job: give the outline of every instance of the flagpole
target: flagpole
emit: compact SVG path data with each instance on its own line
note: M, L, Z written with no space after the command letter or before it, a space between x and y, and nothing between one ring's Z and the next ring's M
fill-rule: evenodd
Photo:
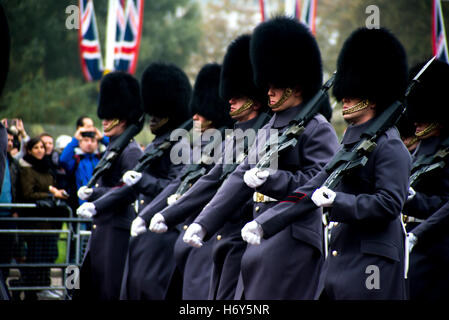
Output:
M439 7L439 14L441 18L441 22L443 35L443 42L444 40L443 47L445 48L445 52L449 55L449 53L447 45L447 41L445 29L444 19L443 14L441 1L440 0ZM448 56L447 58L449 58ZM443 50L444 52L444 49Z
M259 0L260 7L261 11L261 20L262 22L265 21L265 9L264 0Z
M108 0L108 9L107 22L106 35L105 56L104 75L114 70L114 54L116 34L117 12L117 0Z

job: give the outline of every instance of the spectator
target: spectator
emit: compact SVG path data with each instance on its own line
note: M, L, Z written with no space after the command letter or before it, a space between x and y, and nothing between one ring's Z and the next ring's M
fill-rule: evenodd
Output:
M60 164L66 171L69 176L74 175L75 185L72 189L77 190L81 187L87 184L92 176L93 171L97 164L100 158L98 151L98 136L94 130L96 128L90 127L79 127L71 141L62 152L60 158ZM79 199L79 205L86 201Z
M60 155L66 146L71 142L72 139L73 138L68 135L59 135L55 142L55 151Z
M51 198L63 199L67 198L65 190L54 187L56 180L56 175L49 162L45 160L46 150L44 143L39 136L29 140L26 146L26 154L19 162L21 166L20 176L20 180L23 199L26 202L37 202ZM26 259L27 263L53 263L58 256L57 243L57 236L51 235L28 235L23 237L27 244L27 254ZM21 271L24 286L50 286L50 268L24 268ZM48 208L38 207L38 209L23 211L22 215L38 217L43 217L59 215L61 209L55 208ZM44 222L39 222L24 226L24 228L41 229L51 229L54 225ZM49 290L40 291L40 296L44 298L59 298L56 292ZM36 293L26 292L26 299L36 299Z
M94 124L93 120L89 117L85 116L82 116L77 119L76 124L76 130L77 130L82 127L87 128L93 128L96 134L95 136L99 143L103 144L98 146L100 148L104 146L105 148L109 143L109 137L106 136L101 133L94 125ZM103 149L99 151L104 151L104 147Z
M2 184L0 198L0 203L12 203L17 202L17 191L20 190L19 181L19 162L11 156L11 151L13 148L14 134L8 127L7 132L7 155L5 163L5 172ZM0 263L9 264L15 256L17 260L24 255L21 251L15 249L19 249L19 239L16 235L0 234ZM18 217L18 213L9 208L0 208L0 217ZM13 229L17 227L15 223L8 221L2 221L0 224L0 229ZM2 270L4 275L9 275L9 268L5 268Z
M55 186L58 188L67 190L69 187L69 183L67 175L65 171L61 166L59 162L59 156L58 152L54 149L54 139L50 134L45 132L40 135L39 137L45 146L45 155L44 160L48 162L51 169L55 174L56 179Z
M14 139L13 146L10 152L11 156L18 160L22 158L26 152L25 151L25 145L30 139L25 130L22 119L17 118L10 120L9 127L8 127L8 123L7 119L3 119L2 122L6 128L9 128L11 134L13 134Z

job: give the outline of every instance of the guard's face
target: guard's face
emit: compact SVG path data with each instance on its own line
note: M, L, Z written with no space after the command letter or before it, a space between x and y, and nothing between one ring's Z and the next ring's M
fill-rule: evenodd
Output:
M232 98L229 100L230 108L230 114L232 119L239 121L245 121L250 115L254 110L254 107L252 106L245 110L240 113L233 115L231 114L233 113L241 108L248 102L248 98L246 97L239 97L237 98Z
M206 118L198 114L195 114L193 117L193 122L194 120L193 126L194 130L200 131L203 132L208 129L211 128L212 128L212 122Z
M159 129L167 123L169 119L168 118L164 118L153 116L150 118L149 125L150 129L153 134L156 134Z
M348 114L343 114L344 120L349 123L355 125L361 124L369 120L374 117L375 113L374 109L375 105L371 103L365 108ZM342 98L343 105L342 110L344 111L349 109L353 107L362 102L362 99L354 98Z
M117 136L123 133L126 127L126 121L122 120L116 122L117 119L103 119L102 122L103 129L104 133L104 135L110 137Z
M42 160L46 153L46 150L42 141L41 141L37 143L36 143L29 152L33 157L39 160Z
M271 105L273 105L284 99L284 94L286 90L287 89L281 88L275 88L274 86L270 86L268 92L268 99L269 105L272 111L275 112L279 112L288 109L297 105L302 101L297 97L299 93L294 91L294 94L290 94L287 99L286 99L278 106L274 107Z
M435 123L423 122L416 122L414 123L415 129L415 135L419 137L420 140L429 138L440 134L440 129L439 125Z

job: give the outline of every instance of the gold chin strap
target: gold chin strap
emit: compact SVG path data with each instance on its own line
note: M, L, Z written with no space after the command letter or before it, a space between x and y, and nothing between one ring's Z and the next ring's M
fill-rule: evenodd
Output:
M273 104L269 104L269 102L268 101L268 106L273 109L276 108L280 107L288 98L292 95L293 91L291 88L286 88L283 93L281 97L277 102Z
M247 110L253 106L254 102L252 99L248 99L239 109L235 110L234 111L229 113L230 116L236 116L242 113Z
M410 147L418 141L418 139L415 135L412 139L409 139L411 140L404 145L408 148Z
M351 114L367 108L370 103L369 100L365 100L367 99L363 100L358 103L347 109L342 111L342 114L345 115Z
M155 126L151 128L151 131L154 133L158 130L164 125L168 122L169 118L162 118Z
M118 125L119 125L120 121L120 119L113 119L109 125L104 130L104 132L108 132Z
M437 122L433 122L423 130L415 134L415 135L418 139L423 137L427 135L439 127L439 124Z

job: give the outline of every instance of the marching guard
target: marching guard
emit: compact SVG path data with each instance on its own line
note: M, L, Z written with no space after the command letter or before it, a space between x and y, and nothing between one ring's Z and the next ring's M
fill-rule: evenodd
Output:
M106 210L97 209L84 203L77 211L79 216L93 219L92 230L88 243L80 274L80 289L75 291L74 298L101 300L119 300L121 283L128 247L131 223L135 216L134 208L128 205L117 204ZM120 137L128 126L139 121L143 113L141 104L139 84L135 78L128 74L120 72L113 72L104 76L100 85L100 93L97 113L102 122L105 136L110 137L110 142L104 156L107 156L114 141ZM78 196L84 200L91 202L101 197L121 185L121 178L125 172L133 168L136 164L142 152L137 142L131 141L113 162L109 170L103 172L94 188L81 187L78 192Z
M293 191L297 186L305 183L323 168L333 155L339 145L332 125L318 112L305 126L305 131L299 136L296 146L280 151L277 169L260 170L247 159L254 159L251 152L257 152L257 139L247 158L229 177L213 198L186 231L185 242L196 245L214 235L239 208L252 199L253 203L253 217L257 217ZM269 106L275 114L263 129L266 133L275 128L281 134L289 128L289 124L311 98L320 90L322 83L322 69L320 52L315 39L306 26L292 18L276 17L257 26L251 37L250 48L250 56L256 85L268 93ZM261 242L259 246L248 246L242 257L240 278L236 290L235 299L309 299L313 297L323 260L320 236L321 232L321 220L312 218L304 220L285 230L272 239Z
M412 179L408 198L403 209L409 235L409 241L413 247L410 256L410 263L408 275L410 286L410 299L431 300L449 298L449 277L447 272L449 265L449 234L444 227L434 232L426 232L419 234L419 226L429 218L449 200L449 143L448 110L449 104L447 96L447 80L449 76L449 65L443 61L435 60L422 75L419 83L410 93L407 99L407 112L411 121L415 123L418 144L413 155ZM410 74L414 76L423 65L419 63ZM444 165L435 167L432 171L431 166L441 161ZM421 175L418 171L424 168L428 168Z

